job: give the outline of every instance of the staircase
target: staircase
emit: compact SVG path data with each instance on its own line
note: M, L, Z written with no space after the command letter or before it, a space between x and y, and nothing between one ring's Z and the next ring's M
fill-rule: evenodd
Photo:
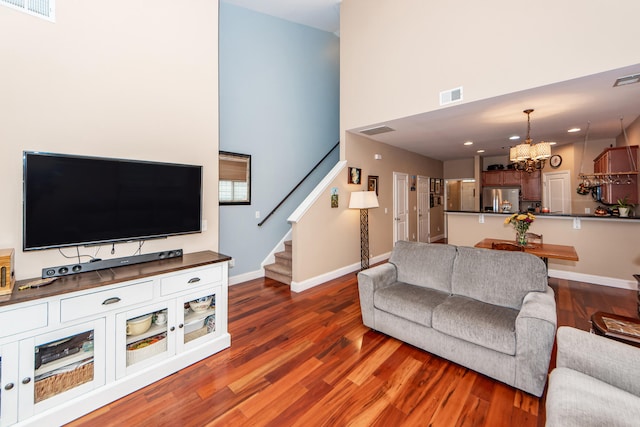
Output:
M264 266L265 273L265 277L269 278L288 285L291 285L292 277L292 241L284 241L285 251L281 252L275 253L275 263Z

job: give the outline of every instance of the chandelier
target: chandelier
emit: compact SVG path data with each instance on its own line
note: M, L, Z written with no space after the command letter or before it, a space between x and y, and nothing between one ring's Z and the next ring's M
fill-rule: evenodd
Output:
M510 161L515 164L517 170L525 171L529 173L534 172L532 171L543 169L545 164L545 160L551 157L551 147L550 143L542 141L534 145L530 136L531 125L530 124L530 114L535 110L531 109L527 109L523 111L527 116L528 125L527 128L527 134L525 142L516 146L510 148Z

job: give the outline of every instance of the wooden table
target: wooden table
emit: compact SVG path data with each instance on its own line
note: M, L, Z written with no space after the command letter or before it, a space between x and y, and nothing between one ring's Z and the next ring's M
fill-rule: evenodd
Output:
M543 259L547 264L547 259L551 258L564 260L577 261L579 260L576 250L573 246L550 244L546 243L540 244L533 243L524 247L524 252L526 252L537 256ZM475 244L475 247L481 248L492 249L492 242L505 242L514 243L513 240L486 238Z
M591 316L592 331L600 335L640 347L640 321L639 319L598 311Z

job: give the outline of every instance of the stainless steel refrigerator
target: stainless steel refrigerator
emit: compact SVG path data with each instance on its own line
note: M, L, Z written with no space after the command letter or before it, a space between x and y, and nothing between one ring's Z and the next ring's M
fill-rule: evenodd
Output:
M519 212L519 201L520 187L503 187L499 188L495 187L484 187L482 195L482 207L484 212ZM503 211L502 206L502 202L507 199L511 204L511 209L508 211Z

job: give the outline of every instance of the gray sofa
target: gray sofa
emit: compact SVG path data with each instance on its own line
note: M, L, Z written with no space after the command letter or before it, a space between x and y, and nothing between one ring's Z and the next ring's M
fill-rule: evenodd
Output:
M393 249L389 262L358 273L358 284L363 323L369 327L532 394L541 396L546 382L550 357L556 330L556 312L553 291L548 287L546 269L542 260L526 253L399 241Z
M546 427L575 427L604 426L611 427L640 425L640 349L577 329L564 326L558 329L556 367L550 375L546 403Z

